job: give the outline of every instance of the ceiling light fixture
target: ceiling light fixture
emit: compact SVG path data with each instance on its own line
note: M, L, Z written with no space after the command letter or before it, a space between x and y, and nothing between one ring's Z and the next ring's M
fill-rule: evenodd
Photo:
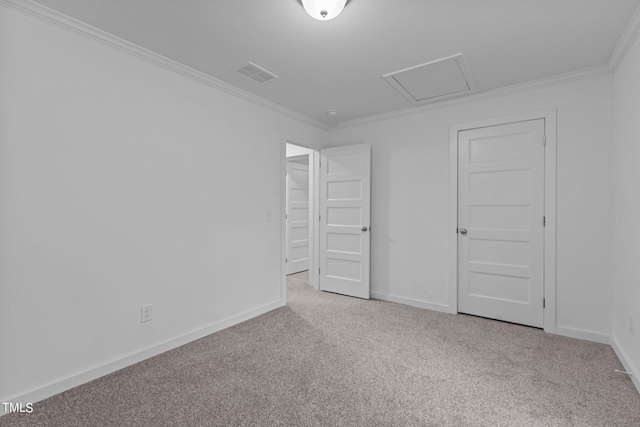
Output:
M318 20L324 21L332 19L339 15L345 7L347 0L301 0L303 7L310 16Z

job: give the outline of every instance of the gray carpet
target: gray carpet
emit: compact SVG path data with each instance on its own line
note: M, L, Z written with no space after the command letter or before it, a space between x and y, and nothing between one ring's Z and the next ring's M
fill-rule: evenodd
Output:
M609 346L546 334L540 330L463 315L451 315L379 301L368 301L315 291L306 284L306 273L289 276L287 306L55 396L35 404L33 414L13 414L0 417L1 426L185 426L196 425L219 426L249 425L267 426L640 426L640 396L626 376L613 371L623 368Z

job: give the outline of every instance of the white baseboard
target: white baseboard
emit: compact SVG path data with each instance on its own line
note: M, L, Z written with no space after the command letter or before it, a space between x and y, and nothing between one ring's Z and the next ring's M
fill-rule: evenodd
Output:
M625 371L631 374L631 379L638 392L640 392L640 376L637 367L633 364L631 360L620 344L616 337L612 335L611 340L611 345L614 351L620 360L624 367Z
M2 400L2 402L21 403L34 403L116 371L201 338L271 311L285 305L283 301L279 300L222 320L183 335L130 354L95 367L34 389L11 398ZM4 404L0 410L0 416L5 415Z
M392 295L376 292L371 291L371 297L375 299L396 303L403 304L415 307L427 309L447 313L451 313L450 307L447 305L414 299Z
M558 335L590 341L598 343L606 344L611 345L611 338L609 335L601 333L574 328L561 326L556 326L556 331L554 332Z

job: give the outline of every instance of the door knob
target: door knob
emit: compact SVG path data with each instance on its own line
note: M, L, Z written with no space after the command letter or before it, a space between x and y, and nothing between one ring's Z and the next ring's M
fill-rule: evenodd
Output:
M367 226L363 226L361 229L361 231L365 232L369 229L368 228Z
M467 230L463 228L464 229L460 229L460 234L465 235L467 234Z

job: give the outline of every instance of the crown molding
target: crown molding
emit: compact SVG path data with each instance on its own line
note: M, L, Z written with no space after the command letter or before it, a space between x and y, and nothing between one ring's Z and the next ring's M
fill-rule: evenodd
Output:
M567 73L552 76L542 79L470 95L451 100L446 100L418 107L411 107L400 110L368 116L362 118L341 122L329 129L331 130L342 129L375 122L408 116L428 111L443 109L470 102L475 102L522 92L549 87L561 84L615 73L631 48L640 35L640 4L635 11L617 43L607 63Z
M492 90L478 93L454 99L437 102L417 107L411 107L399 110L364 117L352 120L341 122L329 130L334 130L343 129L370 123L410 116L429 111L439 110L473 102L477 102L495 98L554 86L567 83L601 76L613 73L611 68L607 65L603 64L553 76L533 81Z
M640 4L636 9L629 22L617 43L607 63L613 72L617 71L617 70L640 34Z
M142 60L223 92L316 128L326 131L330 129L328 125L312 118L248 92L159 54L106 32L66 15L30 0L0 0L0 5L33 17L62 29Z
M0 0L1 5L33 17L65 30L160 67L218 90L324 131L342 129L379 121L419 114L423 112L448 108L470 102L475 102L527 91L549 87L569 82L601 76L615 72L633 44L640 34L640 5L636 10L615 47L611 56L606 64L591 67L530 82L478 93L450 100L444 100L430 104L393 111L342 122L332 126L243 90L185 65L87 24L30 0Z
M442 101L417 107L410 107L403 109L342 122L328 129L332 130L343 129L370 123L413 115L428 111L443 109L470 102L475 102L527 91L544 88L571 82L615 73L633 45L640 35L640 4L635 11L617 43L607 63L545 78L538 80L473 94L455 99Z

